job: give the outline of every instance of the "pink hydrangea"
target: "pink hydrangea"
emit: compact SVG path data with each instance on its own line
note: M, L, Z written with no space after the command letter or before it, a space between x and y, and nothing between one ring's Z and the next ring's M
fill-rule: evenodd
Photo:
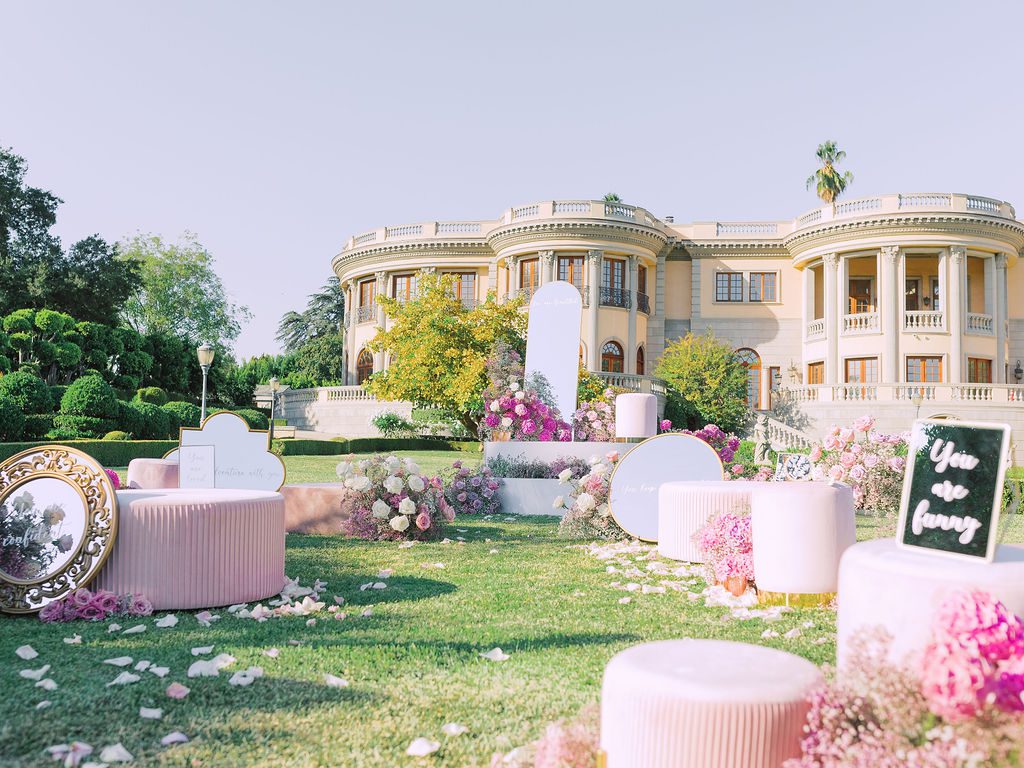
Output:
M989 593L981 590L955 592L942 601L935 616L936 639L975 648L981 656L990 661L1001 661L1024 655L1024 626L1019 619Z
M110 469L104 469L105 472L111 481L112 485L115 490L119 490L121 486L120 479L117 473Z

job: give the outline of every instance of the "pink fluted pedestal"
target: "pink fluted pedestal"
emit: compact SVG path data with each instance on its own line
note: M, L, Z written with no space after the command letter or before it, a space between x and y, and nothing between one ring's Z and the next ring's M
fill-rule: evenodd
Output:
M179 466L177 462L161 459L132 459L129 464L127 470L126 485L128 489L158 489L177 488L179 484Z
M276 492L217 489L191 490L118 490L119 518L118 534L111 556L91 586L119 593L145 593L157 610L194 609L257 601L276 595L284 587L285 535L284 499Z
M749 509L751 495L754 489L767 483L727 481L680 481L661 484L659 489L658 504L658 549L661 556L676 560L697 563L703 563L703 554L693 540L694 534L706 525L707 521L713 514L741 509Z
M600 743L608 768L778 768L784 760L800 756L800 741L808 707L804 697L823 680L820 670L807 660L779 650L726 641L686 639L655 642L635 646L616 655L606 667L602 690Z
M286 527L287 532L330 535L340 533L342 524L347 520L348 515L342 513L341 502L345 489L342 483L333 483L284 485L280 492L284 498Z

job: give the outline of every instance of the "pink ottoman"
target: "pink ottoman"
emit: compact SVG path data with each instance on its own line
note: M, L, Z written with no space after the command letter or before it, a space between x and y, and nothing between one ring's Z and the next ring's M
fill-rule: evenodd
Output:
M178 488L179 482L179 466L177 462L160 459L134 459L128 464L126 486L130 489L157 489Z
M820 671L812 662L779 650L728 641L685 639L645 643L616 654L606 667L602 688L600 745L608 768L777 768L787 759L801 756L800 741L808 707L805 695L824 681Z
M285 525L288 532L315 534L340 534L342 523L349 517L341 511L341 500L345 487L339 483L312 484L284 485L280 491L285 501Z
M119 593L144 593L156 610L193 609L263 600L280 592L285 582L285 554L284 499L276 492L218 489L189 490L169 489L156 491L132 490L118 491L119 531L111 556L95 580L93 586Z

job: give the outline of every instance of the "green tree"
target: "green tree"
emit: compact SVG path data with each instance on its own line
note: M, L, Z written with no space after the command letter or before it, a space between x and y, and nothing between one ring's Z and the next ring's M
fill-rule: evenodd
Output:
M827 203L833 203L853 181L853 176L850 172L840 173L835 166L846 158L845 151L840 150L834 141L828 140L817 147L816 156L822 165L807 180L806 189L816 188L816 192L820 199Z
M338 334L342 326L345 306L344 292L341 290L339 278L332 276L326 282L321 289L308 297L306 308L303 312L289 311L282 318L279 324L276 340L281 343L286 352L296 352L311 339L322 336Z
M622 201L621 197L617 193L611 192L613 193L608 193L603 196L602 200L607 203L621 203Z
M141 288L124 306L122 315L125 322L141 334L159 333L179 337L194 346L204 341L227 350L240 333L242 323L251 317L247 308L233 303L228 299L223 283L215 271L213 257L199 242L194 234L186 232L178 243L170 243L155 235L137 235L127 240L121 247L121 258L138 262L140 269Z
M482 393L487 384L485 363L496 341L503 340L519 348L526 328L526 315L520 311L524 301L516 299L499 304L493 294L489 294L486 301L468 310L453 293L454 281L453 276L422 273L419 277L419 294L405 303L386 296L377 297L392 321L388 329L379 328L368 348L390 354L390 366L370 377L366 388L380 399L410 401L420 408L438 407L453 415L471 433L475 435L482 410Z
M672 420L675 426L701 427L709 423L716 424L726 431L734 431L745 423L750 415L746 399L747 369L738 361L731 346L719 340L710 332L698 336L692 333L669 344L658 362L655 373L669 384L669 400L666 410L666 417Z
M296 353L296 363L297 371L302 377L317 382L314 386L329 386L343 383L344 367L344 344L343 337L337 333L314 338L304 344Z

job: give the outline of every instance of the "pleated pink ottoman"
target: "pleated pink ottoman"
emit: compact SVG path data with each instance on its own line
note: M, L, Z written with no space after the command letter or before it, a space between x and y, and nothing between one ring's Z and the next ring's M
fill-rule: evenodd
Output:
M784 760L800 756L800 741L808 707L805 695L824 681L820 671L812 662L782 651L741 643L711 640L683 639L637 645L617 654L606 667L602 688L600 745L607 768L779 768Z
M693 535L702 528L713 514L741 507L749 509L751 494L755 488L768 483L748 481L681 481L662 484L659 489L658 504L658 549L661 556L676 560L697 563L703 563L703 556L699 548L693 541Z
M319 534L331 535L340 533L344 522L348 519L348 514L342 511L342 497L346 489L342 484L337 483L317 483L285 485L280 490L285 502L286 531L294 533Z
M188 490L166 489L118 491L119 517L118 535L111 555L92 586L120 593L144 593L157 610L194 609L257 601L276 595L284 587L285 535L284 499L276 492L219 489Z
M177 488L179 484L179 466L177 462L161 459L133 459L128 463L126 485L128 489L158 489Z

